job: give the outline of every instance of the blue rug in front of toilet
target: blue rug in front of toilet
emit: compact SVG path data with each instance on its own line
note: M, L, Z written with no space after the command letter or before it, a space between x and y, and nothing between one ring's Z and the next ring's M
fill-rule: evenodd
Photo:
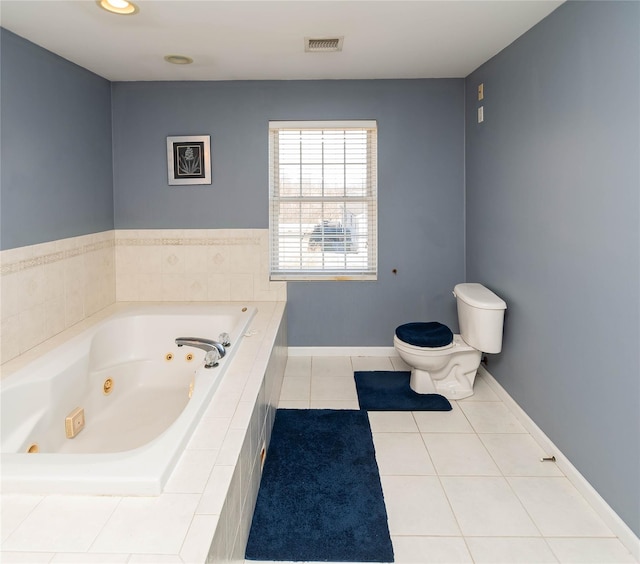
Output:
M360 409L368 411L448 411L452 410L452 406L444 396L437 394L419 394L410 389L410 371L356 371L354 375Z
M246 560L273 561L353 562L394 562L393 548L388 528L387 515L367 412L359 410L278 409L276 415L260 485L245 555Z

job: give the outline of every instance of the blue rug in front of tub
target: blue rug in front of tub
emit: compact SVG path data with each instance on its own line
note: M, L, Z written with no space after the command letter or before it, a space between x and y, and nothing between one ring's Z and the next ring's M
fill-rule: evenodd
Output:
M278 409L262 477L246 551L246 559L253 560L343 562L394 562L393 551L387 523L387 517L367 412L355 410L334 410Z
M354 375L360 409L370 411L448 411L453 409L447 398L439 394L420 394L413 391L410 386L410 371L356 371Z

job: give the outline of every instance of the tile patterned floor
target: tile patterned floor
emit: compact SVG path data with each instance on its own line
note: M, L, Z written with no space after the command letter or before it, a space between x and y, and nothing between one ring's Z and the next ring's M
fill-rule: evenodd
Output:
M452 412L371 412L370 419L396 561L401 564L515 563L631 563L636 561L553 462L540 462L543 451L482 378L477 378L473 397L452 403ZM289 357L280 400L280 408L330 408L359 409L353 376L354 370L403 370L407 368L399 358L376 357Z

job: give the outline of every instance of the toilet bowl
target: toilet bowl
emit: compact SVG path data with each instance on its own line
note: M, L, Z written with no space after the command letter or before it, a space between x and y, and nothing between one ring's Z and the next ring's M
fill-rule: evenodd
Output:
M438 393L450 399L462 399L472 395L474 382L483 352L496 353L501 352L504 312L507 304L492 292L480 284L457 284L453 293L457 300L460 334L454 335L447 326L436 322L415 322L402 325L395 329L394 346L399 356L411 369L410 387L419 394Z
M435 348L421 347L407 344L394 335L394 347L403 361L411 367L410 387L416 392L422 394L438 393L450 399L460 399L473 395L473 386L477 370L483 353L466 344L460 335L454 335L452 343L447 346Z

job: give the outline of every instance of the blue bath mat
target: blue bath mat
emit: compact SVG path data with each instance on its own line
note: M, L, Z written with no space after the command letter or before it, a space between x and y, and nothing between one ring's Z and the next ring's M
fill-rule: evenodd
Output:
M246 551L246 559L252 560L346 562L394 562L393 551L387 523L387 517L368 417L365 411L349 410L310 410L278 409L262 477Z
M410 389L410 371L395 372L391 371L359 371L354 374L360 409L371 411L448 411L452 409L451 404L444 396L437 394L419 394Z

